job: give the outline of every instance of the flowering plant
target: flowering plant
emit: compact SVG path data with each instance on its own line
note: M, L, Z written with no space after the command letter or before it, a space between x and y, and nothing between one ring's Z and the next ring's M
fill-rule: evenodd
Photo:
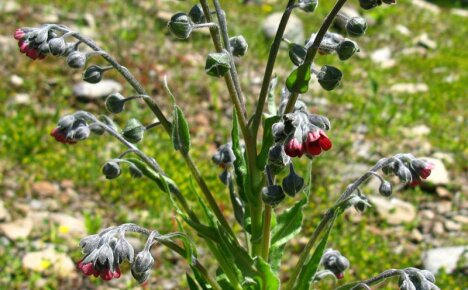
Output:
M309 113L306 104L298 98L307 91L313 74L323 89L333 91L340 83L343 75L338 68L326 65L318 69L313 64L317 54L337 54L340 60L347 60L359 51L358 43L339 34L328 31L333 22L344 29L349 37L361 37L368 27L363 18L349 16L339 11L347 0L338 0L318 30L304 45L293 43L283 37L291 13L297 8L311 14L317 8L317 0L289 0L280 22L270 50L261 89L254 112L248 112L238 77L234 58L244 56L249 45L243 36L229 37L225 15L219 0L212 0L212 8L206 0L201 0L188 13L180 12L172 16L168 23L168 29L178 38L187 39L195 29L209 28L216 51L207 56L205 70L209 76L224 78L233 107L231 139L221 146L211 160L222 168L220 179L228 188L235 218L245 239L241 241L222 211L191 156L189 125L166 80L164 86L172 102L172 113L170 118L123 65L88 38L62 25L46 24L37 28L19 28L14 35L22 52L32 59L43 59L48 55L65 58L69 68L84 69L83 79L91 84L101 82L105 71L116 69L134 89L137 95L125 97L117 93L108 96L105 103L107 110L114 115L122 112L129 101L142 100L154 114L158 121L144 126L135 118L129 119L122 130L107 116L97 117L88 112L79 111L61 118L51 133L56 140L65 144L74 144L86 139L92 134L110 134L128 149L104 164L102 171L106 178L113 179L120 176L125 167L134 178L145 177L156 184L159 190L168 194L178 217L180 232L164 234L130 223L104 229L100 233L83 238L80 243L84 257L78 264L78 268L86 275L109 280L121 277L120 265L126 262L131 263L131 274L140 283L145 283L150 275L154 260L150 250L155 243L164 245L188 261L191 271L186 277L190 289L280 289L280 266L286 243L301 232L303 216L302 209L307 204L312 187L310 176L298 174L294 166L301 157L310 163L333 147L327 132L332 129L328 117ZM416 185L431 174L432 165L409 154L398 154L378 161L375 166L351 183L324 215L283 284L283 289L309 289L325 277L344 278L344 273L350 265L348 259L337 250L327 249L328 237L336 219L350 206L363 213L370 204L359 187L371 177L378 178L380 182L379 193L387 197L392 194L392 186L379 172L396 175L404 183ZM189 205L187 196L163 169L156 159L145 154L137 145L150 130L155 130L159 126L170 135L174 149L179 151L204 196L199 196L195 189L191 190L204 215L197 214ZM399 276L400 289L437 289L434 277L429 271L407 268L400 270L391 269L367 280L348 283L336 289L365 289L390 277ZM279 79L273 77L275 62L283 41L287 43L288 52L294 67L285 81L278 108L276 104L275 89ZM193 241L182 227L184 223L191 227L203 240L219 266L217 273L210 273L197 257L197 251ZM137 253L125 237L130 231L148 237L143 250ZM384 4L394 4L394 0L359 0L361 8L370 9ZM287 197L298 199L292 207L286 210L275 208ZM101 56L109 66L86 65L92 56ZM268 102L268 112L264 107Z

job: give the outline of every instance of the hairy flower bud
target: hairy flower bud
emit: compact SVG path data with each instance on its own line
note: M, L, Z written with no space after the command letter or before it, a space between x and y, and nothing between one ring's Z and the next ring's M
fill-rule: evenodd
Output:
M149 251L150 250L144 249L136 255L134 261L132 265L132 272L134 272L140 274L146 272L151 269L154 263L154 259Z
M349 35L353 37L359 37L363 35L367 29L367 24L364 18L360 17L351 17L347 22L345 27L348 34Z
M410 182L412 179L412 175L410 170L402 163L398 163L397 165L395 174L399 177L402 182Z
M123 261L127 260L131 263L133 263L134 257L134 250L131 244L126 240L124 236L121 236L117 241L114 248L114 254L115 260L117 264L121 264Z
M70 136L69 138L77 141L81 141L87 139L90 135L91 132L88 126L87 125L85 126L80 126L77 128L70 131ZM67 136L68 138L68 135Z
M294 65L298 66L302 64L307 53L307 49L303 46L293 43L289 45L289 55L290 59L294 64Z
M89 83L95 84L101 81L102 79L104 70L100 67L96 65L90 65L85 71L83 75L83 80Z
M335 275L338 279L342 279L344 276L344 271L350 266L349 261L346 257L345 257L338 251L332 249L328 249L323 255L321 261L322 265L323 263L324 268L330 271L335 274Z
M143 284L148 279L150 275L150 271L147 271L142 273L138 273L133 270L133 268L132 266L131 273L134 278L139 284Z
M194 24L200 24L206 22L204 12L200 4L195 4L191 9L188 14Z
M300 176L295 173L293 168L291 164L291 170L289 174L283 179L282 183L282 187L285 193L292 197L293 197L302 190L302 189L304 185L304 179Z
M380 185L379 189L379 193L384 196L387 197L391 196L392 192L392 187L391 183L385 180L384 179Z
M68 115L61 117L57 124L57 127L60 129L67 129L72 127L76 120L75 116L73 115Z
M281 186L276 185L272 185L270 186L264 187L262 190L262 199L264 203L271 206L275 206L279 204L285 197L285 195L282 190Z
M340 43L339 44L336 49L336 51L339 57L339 59L343 61L349 59L354 53L359 51L359 48L355 42L351 40L347 39L346 39Z
M57 38L52 38L52 39L48 41L49 48L52 55L57 56L59 56L64 55L67 49L67 45L63 37L59 37Z
M137 143L141 141L143 139L145 128L137 119L133 118L132 117L127 123L125 127L122 132L122 136L128 141L132 143Z
M328 91L330 91L334 89L339 86L340 83L342 78L342 73L338 68L331 66L326 65L321 68L320 72L317 73L317 77L318 81L322 88Z
M290 157L285 153L284 148L282 144L276 144L269 149L268 158L268 165L270 168L273 174L277 174L283 170L288 163L290 163Z
M247 51L248 47L248 44L245 38L241 35L233 37L232 36L229 40L231 49L231 53L235 56L239 57L244 56Z
M124 108L125 100L124 102L125 99L121 94L117 93L113 93L106 98L105 105L107 110L112 113L116 114L122 112Z
M415 286L410 280L406 279L400 279L399 285L400 289L401 290L418 290Z
M121 170L119 165L118 163L113 161L109 161L103 166L102 171L106 178L109 179L114 179L121 175Z
M46 55L47 54L51 51L50 50L49 46L47 42L42 42L38 47L38 51L42 54Z
M232 149L232 145L231 143L227 143L220 146L217 151L212 157L212 161L219 166L224 168L228 167L232 165L236 158Z
M168 27L172 34L181 39L187 39L190 35L193 29L193 24L191 20L187 14L182 12L180 12L173 15L168 23Z
M78 69L84 67L86 62L86 55L83 53L79 51L74 51L70 53L67 58L67 63L71 68Z
M131 164L133 165L130 165L129 169L130 175L134 178L139 178L143 177L143 174L140 169L138 169L135 165Z
M231 66L231 62L229 54L225 51L224 51L220 53L210 53L207 58L205 68L206 73L211 76L218 77L222 77L230 70Z
M93 251L98 248L100 240L100 238L98 234L94 234L96 235L91 235L84 238L80 240L80 247L82 247L82 252L84 255L88 255L89 254Z
M318 0L299 0L298 7L302 10L309 13L312 12L314 12L318 4Z

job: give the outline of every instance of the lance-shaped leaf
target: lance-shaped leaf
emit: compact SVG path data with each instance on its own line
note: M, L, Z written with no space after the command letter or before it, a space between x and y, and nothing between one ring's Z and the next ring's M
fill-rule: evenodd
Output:
M268 263L264 261L261 257L256 257L255 261L255 265L261 275L254 276L259 285L260 286L254 289L273 290L278 290L280 287L280 283L279 279L273 271Z
M275 115L275 116L270 117L265 119L264 124L264 131L263 136L262 147L257 159L257 168L263 171L266 164L270 147L272 146L274 141L274 137L272 133L272 125L280 120L280 116Z
M174 107L173 117L172 136L172 141L175 149L180 151L184 154L188 154L190 147L190 136L188 124L181 109L176 104Z
M197 284L193 278L187 273L186 272L186 276L188 287L189 285L189 290L199 290L202 288L199 288Z
M277 217L277 223L272 231L271 246L278 247L286 243L301 231L303 216L302 210L304 205L307 203L307 199L308 198L304 197L294 205L294 206L283 212Z
M292 93L306 93L308 90L309 82L311 78L311 72L309 67L304 66L304 64L302 64L295 69L294 69L288 77L286 81L286 86L288 90ZM299 78L299 72L305 70L305 73L303 78Z

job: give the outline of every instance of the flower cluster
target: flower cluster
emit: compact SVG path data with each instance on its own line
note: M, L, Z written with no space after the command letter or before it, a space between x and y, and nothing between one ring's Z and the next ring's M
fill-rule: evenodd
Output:
M52 31L50 31L44 27L39 28L20 28L15 30L14 37L18 41L18 45L21 53L25 54L30 58L34 60L39 59L43 59L49 50L48 41L56 36Z
M430 175L434 165L421 159L416 158L411 154L397 154L392 162L391 162L382 168L383 172L387 174L394 174L399 177L402 182L409 183L412 187L420 184L422 180L420 179L427 179Z
M68 115L61 118L58 123L56 128L53 129L50 134L52 136L59 142L65 144L74 144L78 142L86 139L90 136L91 130L86 121L81 118L78 118L74 115Z
M422 270L415 268L410 267L403 270L404 274L400 276L399 285L401 290L415 290L419 289L436 290L440 289L435 284L435 277L430 271L426 270Z
M154 259L149 251L155 235L151 234L150 235L144 249L135 256L134 249L130 243L125 239L125 225L105 230L99 234L91 235L84 238L79 242L82 249L82 253L85 255L83 259L79 261L77 266L82 273L88 276L100 277L107 281L121 276L120 266L125 260L132 264L131 270L133 277L140 283L145 282L148 278L152 267L154 263Z
M323 265L325 269L331 271L336 277L336 278L340 279L344 278L344 271L349 268L350 264L348 259L339 252L339 251L331 249L327 249L329 250L326 250L321 259L321 264Z
M331 149L332 143L325 132L325 131L330 129L330 122L326 117L309 113L305 110L305 106L300 105L298 108L296 104L296 110L292 113L287 114L282 117L281 121L273 125L272 130L275 140L275 142L283 144L285 153L291 157L300 157L305 154L309 158L320 155L322 151L327 151Z

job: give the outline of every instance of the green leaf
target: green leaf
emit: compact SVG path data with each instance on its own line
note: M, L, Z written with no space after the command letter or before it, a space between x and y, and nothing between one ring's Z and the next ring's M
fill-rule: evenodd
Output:
M176 190L178 188L177 187L174 181L166 176L160 174L156 172L147 166L144 162L139 159L135 158L128 158L124 159L130 162L136 166L146 177L152 180L157 184L158 188L164 192L168 193L172 190Z
M236 182L238 190L239 196L245 204L248 202L246 194L245 195L246 189L246 180L245 180L247 172L246 163L242 150L240 142L240 138L238 121L236 113L234 109L233 114L233 125L231 134L232 142L232 149L234 153L236 159L233 163L234 167L234 171L236 178Z
M288 77L286 81L286 86L290 92L295 93L305 93L308 91L308 87L311 76L310 68L306 67L303 64L294 69ZM305 70L305 74L303 79L299 79L298 73L302 70Z
M260 275L255 276L255 280L259 283L260 288L259 286L257 289L268 290L278 290L280 287L280 280L272 270L269 264L264 261L261 257L256 257L255 260L255 265Z
M280 120L281 118L282 117L276 115L265 119L264 124L264 131L263 136L262 147L257 159L257 168L262 171L263 171L267 161L269 150L272 145L274 141L274 138L272 132L272 125Z
M188 154L190 147L190 134L188 124L181 109L176 104L174 107L173 117L172 136L172 140L175 150L180 150L184 154Z
M195 278L202 290L208 290L213 288L209 285L209 284L203 277L199 270L193 266L191 266L192 271L195 277Z
M316 248L313 254L307 262L302 266L300 274L294 288L292 288L296 290L305 289L309 289L314 276L319 266L321 258L324 252L327 245L329 235L334 224L335 219L339 215L339 211L336 211L333 217L330 222L330 224Z
M216 280L223 290L234 290L235 288L231 286L231 284L227 276L222 270L221 268L218 268L216 272Z
M277 219L277 224L272 231L271 246L278 247L286 243L301 231L303 216L302 209L307 202L307 197L304 197L299 201L292 207L285 211L280 214Z
M198 290L200 289L194 279L187 273L186 274L187 283L188 285L190 290Z
M229 191L230 197L234 212L234 215L237 222L244 228L244 222L245 210L244 205L242 201L237 195L234 190L234 185L232 179L233 178L229 178Z
M270 249L269 258L269 262L273 271L278 272L280 268L281 262L282 257L284 252L285 246L285 244L284 244L280 246L272 246Z

